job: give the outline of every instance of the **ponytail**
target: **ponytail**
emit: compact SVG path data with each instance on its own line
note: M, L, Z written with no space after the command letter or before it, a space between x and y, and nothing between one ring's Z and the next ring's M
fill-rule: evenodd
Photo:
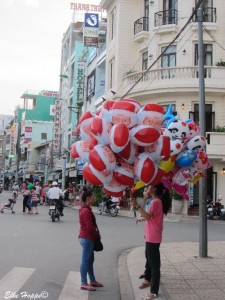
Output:
M155 192L156 195L161 199L163 208L163 212L166 216L169 211L171 207L171 199L169 191L164 185L162 182L160 182L154 186Z

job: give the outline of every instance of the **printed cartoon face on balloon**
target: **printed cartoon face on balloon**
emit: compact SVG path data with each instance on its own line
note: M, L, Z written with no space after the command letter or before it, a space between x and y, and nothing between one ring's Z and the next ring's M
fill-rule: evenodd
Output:
M110 111L115 102L114 100L106 100L103 104L102 108L101 115L104 119L110 122L111 122L111 113Z
M204 152L197 152L197 157L193 164L193 166L197 168L199 170L204 170L210 168L211 166L210 162L209 162L207 154Z
M123 196L123 192L126 188L126 185L123 185L115 180L115 178L113 178L111 182L107 184L103 184L104 190L108 195L116 197L121 197Z
M136 109L135 105L126 101L119 101L121 102L116 102L112 107L110 111L112 120L112 123L115 124L123 123L125 125L129 128L131 128L136 125L136 113L135 109Z
M190 140L187 144L187 148L190 150L192 150L196 152L205 152L206 148L206 138L203 136L196 136Z
M191 120L187 120L185 121L189 129L189 131L187 135L188 140L189 140L197 135L199 135L200 131L199 125L198 127L195 122Z
M172 138L173 140L178 139L185 140L187 137L189 130L189 129L186 123L180 120L175 120L168 126L168 130L171 132Z
M163 121L163 116L164 110L162 106L158 104L148 103L150 104L147 104L141 109L137 115L137 124L140 125L142 124L145 125L151 126L156 129L160 129Z
M74 143L71 149L71 155L73 158L77 158L79 157L84 161L89 161L90 148L90 144L89 141L82 140Z

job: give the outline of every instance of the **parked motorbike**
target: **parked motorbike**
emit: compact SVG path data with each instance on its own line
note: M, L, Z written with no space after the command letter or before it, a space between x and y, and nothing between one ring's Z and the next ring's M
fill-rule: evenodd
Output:
M117 216L119 211L118 212L117 203L114 203L110 204L109 209L107 208L106 203L103 198L100 204L99 204L97 213L99 214L99 215L103 213L103 212L109 214L113 217L116 217Z
M61 216L60 214L59 207L59 206L57 202L53 200L50 200L49 203L49 214L51 218L52 222L56 222L55 221L57 218L59 222Z
M215 209L213 205L213 201L210 199L208 200L207 201L207 217L211 220L215 219L214 218L215 213Z

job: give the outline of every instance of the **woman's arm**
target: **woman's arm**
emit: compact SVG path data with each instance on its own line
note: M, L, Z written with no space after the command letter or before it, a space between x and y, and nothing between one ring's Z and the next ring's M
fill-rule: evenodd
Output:
M147 220L153 217L153 212L147 212L139 205L135 199L133 201L132 199L132 204L134 208L140 212L141 216L142 217L146 220Z

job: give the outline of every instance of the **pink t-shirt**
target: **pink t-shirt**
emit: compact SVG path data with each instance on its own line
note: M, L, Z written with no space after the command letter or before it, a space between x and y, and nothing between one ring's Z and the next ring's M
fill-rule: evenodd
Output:
M154 199L151 204L147 212L149 213L151 212L153 213L153 217L152 217L145 222L145 242L157 243L161 243L162 239L163 223L163 210L162 203L160 199Z

